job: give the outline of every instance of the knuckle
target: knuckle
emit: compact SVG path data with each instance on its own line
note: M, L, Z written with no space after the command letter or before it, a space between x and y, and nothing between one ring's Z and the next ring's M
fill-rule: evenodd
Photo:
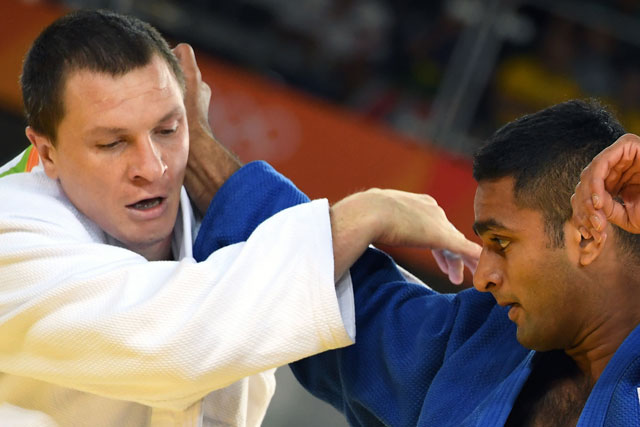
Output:
M430 207L434 206L435 207L439 207L437 201L431 196L427 194L422 194L419 196L419 200L426 205Z

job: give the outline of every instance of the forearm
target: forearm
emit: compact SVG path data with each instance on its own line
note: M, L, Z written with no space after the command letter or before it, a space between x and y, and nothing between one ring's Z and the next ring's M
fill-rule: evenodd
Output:
M191 152L188 159L184 183L191 199L201 213L206 212L210 202L226 180L242 166L238 158L221 144L209 133L204 130L190 133L191 141Z
M216 192L231 175L241 167L241 163L238 158L215 139L209 123L209 104L211 96L211 90L207 83L203 81L200 71L197 65L193 50L188 44L179 44L173 50L179 61L184 74L186 89L184 101L188 120L190 147L189 155L185 175L184 184L192 200L200 212L204 213Z
M478 245L470 241L448 221L443 210L431 196L392 190L371 189L364 192L354 194L335 204L331 209L331 214L335 270L335 277L339 278L362 254L370 244L383 244L393 246L417 247L447 251L456 254L456 268L446 272L452 280L462 275L463 262L472 269L481 249Z
M334 277L337 281L364 252L369 245L376 240L378 233L378 223L375 216L367 206L369 201L365 193L357 193L340 201L330 208L331 225L334 261Z

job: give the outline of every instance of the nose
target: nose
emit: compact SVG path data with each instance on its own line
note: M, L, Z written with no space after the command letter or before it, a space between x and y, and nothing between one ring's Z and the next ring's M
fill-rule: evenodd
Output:
M473 284L476 289L481 292L488 292L494 290L502 285L503 281L503 274L500 265L500 260L497 259L498 255L492 253L483 247L476 270L473 276Z
M167 169L167 166L163 158L161 150L151 138L148 137L137 140L132 151L132 158L130 159L129 174L130 179L135 182L153 182L163 176Z

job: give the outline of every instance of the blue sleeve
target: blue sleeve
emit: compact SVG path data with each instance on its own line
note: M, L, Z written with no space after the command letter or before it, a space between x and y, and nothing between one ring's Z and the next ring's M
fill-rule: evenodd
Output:
M308 197L303 193L288 179L274 170L269 164L261 161L255 161L247 164L234 173L217 192L206 212L195 242L193 251L194 257L198 262L205 259L216 250L228 245L245 241L258 225L276 213L289 207L310 201Z
M342 349L330 351L296 362L291 367L298 380L310 392L343 412L352 425L368 426L383 425L403 426L416 425L443 425L442 420L452 421L451 412L463 398L468 408L477 407L477 399L486 397L489 388L451 387L456 381L466 381L479 373L493 379L502 377L520 360L488 359L474 356L491 347L499 354L509 352L514 344L503 336L513 336L513 325L507 320L490 321L491 316L507 319L501 307L496 307L493 296L472 290L453 295L442 295L422 286L406 282L389 256L375 249L368 249L350 270L354 287L356 315L356 344ZM260 223L282 209L308 201L307 197L289 181L264 162L255 162L246 165L234 174L217 193L207 211L194 246L194 256L199 262L221 247L245 240ZM423 414L424 405L434 409L430 414Z
M486 375L496 380L502 379L520 362L526 351L514 352L518 344L508 337L515 335L502 307L497 306L492 296L471 289L457 294L440 294L423 286L406 282L389 256L370 248L351 268L356 310L356 345L330 351L291 364L294 375L305 388L343 413L353 426L455 425L452 408L460 408L461 420L486 397L491 381L468 385L470 378ZM485 358L487 348L492 348L500 354L512 355L512 359L502 357L492 360Z

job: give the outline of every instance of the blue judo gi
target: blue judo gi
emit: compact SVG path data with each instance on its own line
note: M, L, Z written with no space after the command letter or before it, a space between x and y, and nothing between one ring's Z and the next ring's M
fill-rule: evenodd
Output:
M389 256L375 249L368 249L350 270L354 288L356 315L356 345L326 352L291 364L293 372L302 385L314 395L328 402L344 414L352 426L504 426L519 393L531 372L536 352L525 349L516 341L516 326L507 318L507 308L498 306L492 295L471 289L455 294L440 294L425 287L406 282ZM201 260L220 247L245 240L260 222L281 210L309 200L291 182L263 162L254 162L243 167L231 177L217 193L206 214L194 246L194 258ZM578 426L640 426L640 326L624 340L595 385L581 415Z

